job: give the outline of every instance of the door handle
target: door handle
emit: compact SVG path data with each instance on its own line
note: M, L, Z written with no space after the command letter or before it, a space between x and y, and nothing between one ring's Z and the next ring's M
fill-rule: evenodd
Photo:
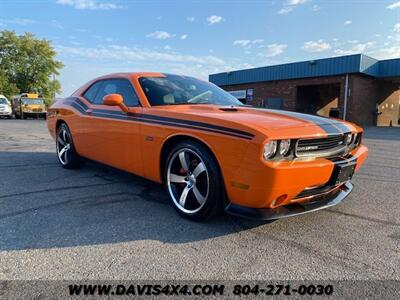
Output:
M91 113L92 115L93 109L90 108L86 110L86 113L90 115Z

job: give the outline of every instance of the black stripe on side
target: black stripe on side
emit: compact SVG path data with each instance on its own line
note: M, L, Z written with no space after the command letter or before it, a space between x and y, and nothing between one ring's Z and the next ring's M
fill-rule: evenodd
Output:
M217 130L230 132L234 134L237 134L249 137L249 138L253 138L255 136L252 134L244 131L226 127L195 121L185 120L159 116L142 114L141 113L140 117L153 120L157 120L169 122L175 122L177 123L189 125L201 127L205 127Z
M81 110L85 111L86 114L88 107L84 105L83 105L79 102L75 102L73 103L81 108Z
M173 123L162 121L144 119L140 117L136 117L124 115L109 114L107 113L95 111L91 114L92 116L106 118L111 119L115 119L133 121L144 123L164 125L167 126L176 127L180 127L205 131L221 134L227 135L235 137L242 138L250 140L253 139L250 137L241 135L227 132L225 131L220 131L207 128L181 124Z
M148 120L181 124L192 126L209 128L215 130L227 132L237 135L245 136L251 138L255 135L243 131L231 128L215 125L205 123L196 121L185 120L167 117L159 116L144 114L136 114L130 113L126 114L118 111L114 111L101 109L95 109L94 112L105 113L117 115L126 115Z
M92 115L101 114L107 114L109 119L113 117L123 120L134 120L149 123L163 124L164 125L173 126L186 125L186 128L190 128L231 135L232 136L250 139L254 138L253 134L243 131L231 128L199 122L195 121L185 120L167 117L158 116L143 114L131 114L133 113L126 114L122 112L110 110L98 109L94 109ZM84 114L86 114L86 111L89 107L78 98L73 98L80 107L85 110Z
M75 98L75 101L79 104L86 110L89 108L85 103L78 98Z
M81 106L76 103L71 103L71 106L80 112L85 115L87 115L86 109L85 111Z

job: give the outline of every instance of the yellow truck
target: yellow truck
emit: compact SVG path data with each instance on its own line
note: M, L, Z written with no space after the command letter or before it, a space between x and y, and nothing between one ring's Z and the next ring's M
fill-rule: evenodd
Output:
M25 119L29 117L40 118L46 119L47 109L43 98L38 94L28 93L24 93L17 96L12 99L12 103L13 111L15 118L20 119Z

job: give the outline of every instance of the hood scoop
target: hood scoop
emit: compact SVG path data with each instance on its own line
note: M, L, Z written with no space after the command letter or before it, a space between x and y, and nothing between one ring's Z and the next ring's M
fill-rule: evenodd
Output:
M234 107L222 107L224 108L219 108L219 110L229 112L234 112L238 111L238 109Z

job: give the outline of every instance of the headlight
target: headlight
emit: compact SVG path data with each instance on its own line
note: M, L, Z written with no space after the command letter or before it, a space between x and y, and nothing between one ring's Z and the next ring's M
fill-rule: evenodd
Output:
M265 160L266 159L267 160L271 158L276 154L277 148L277 141L270 141L264 145L264 150L263 155Z
M346 145L350 145L352 143L353 139L353 135L354 134L350 133L346 135L345 141Z
M287 140L282 140L280 141L279 150L280 155L285 156L287 155L290 149L290 139L285 139Z

